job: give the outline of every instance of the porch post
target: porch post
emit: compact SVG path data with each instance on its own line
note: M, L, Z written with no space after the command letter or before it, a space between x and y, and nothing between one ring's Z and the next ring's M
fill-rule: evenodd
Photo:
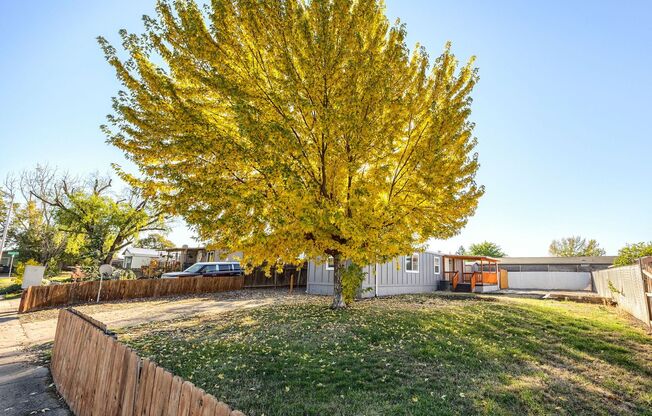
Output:
M442 280L446 280L446 263L447 257L443 256L442 257Z
M480 261L481 265L480 264L481 279L481 283L484 284L484 269L483 260L481 257Z

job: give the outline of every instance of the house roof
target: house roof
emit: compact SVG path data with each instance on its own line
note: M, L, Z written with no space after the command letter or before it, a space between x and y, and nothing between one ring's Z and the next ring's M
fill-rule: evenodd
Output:
M134 247L131 247L124 250L123 255L124 255L128 253L132 255L132 256L155 257L160 257L162 251L160 250L151 249Z
M600 264L609 265L613 264L616 256L586 256L582 257L504 257L500 259L501 265L518 265L529 264L533 265L556 264L564 265L575 264Z
M191 251L202 250L206 251L206 247L189 247L185 246L187 247L178 247L166 248L162 251L172 252Z
M493 262L502 262L502 258L495 258L487 256L462 255L444 254L443 257L448 258L462 260L480 261Z

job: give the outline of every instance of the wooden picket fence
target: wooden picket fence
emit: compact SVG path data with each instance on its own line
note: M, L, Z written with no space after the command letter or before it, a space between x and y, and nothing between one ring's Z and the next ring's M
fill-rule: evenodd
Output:
M238 290L243 287L244 277L224 276L226 277L199 277L168 279L120 280L109 280L101 282L100 301L123 300L130 299L216 292ZM57 306L96 302L100 285L100 281L89 281L69 284L42 286L31 286L23 292L19 307L19 313Z
M57 389L75 415L80 416L92 415L96 416L113 415L127 416L156 415L195 416L245 416L242 412L235 410L191 383L172 374L148 359L142 359L132 350L115 339L103 324L73 309L62 309L59 314L50 367L53 379Z

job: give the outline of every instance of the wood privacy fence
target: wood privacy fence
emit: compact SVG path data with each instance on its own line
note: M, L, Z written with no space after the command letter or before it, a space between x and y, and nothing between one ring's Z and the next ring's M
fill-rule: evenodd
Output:
M244 281L243 277L224 276L226 277L198 277L170 279L120 280L109 280L101 282L100 301L120 300L141 298L217 292L242 289ZM96 302L100 285L100 281L85 282L45 286L31 286L23 292L19 307L19 313L50 307L92 302Z
M140 358L134 351L117 341L107 330L105 325L71 309L62 309L59 314L50 368L57 389L75 415L114 416L168 415L181 416L244 416L242 412L230 409L230 407L191 383L173 375L150 360Z
M652 273L646 272L647 264L652 262L652 258L648 257L640 260L639 264L628 266L618 267L592 272L594 286L597 292L603 297L615 301L619 307L626 311L649 326L652 326Z
M286 265L280 273L275 270L271 270L271 276L265 276L265 268L260 267L255 268L253 272L245 276L243 288L271 288L294 287L307 287L307 265L305 264L299 267L291 265Z

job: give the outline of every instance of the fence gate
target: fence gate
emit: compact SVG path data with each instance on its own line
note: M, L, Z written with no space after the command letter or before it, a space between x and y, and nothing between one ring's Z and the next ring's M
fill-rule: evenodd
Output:
M508 282L508 271L503 269L500 269L500 279L499 286L500 284L500 289L506 289L509 287Z

